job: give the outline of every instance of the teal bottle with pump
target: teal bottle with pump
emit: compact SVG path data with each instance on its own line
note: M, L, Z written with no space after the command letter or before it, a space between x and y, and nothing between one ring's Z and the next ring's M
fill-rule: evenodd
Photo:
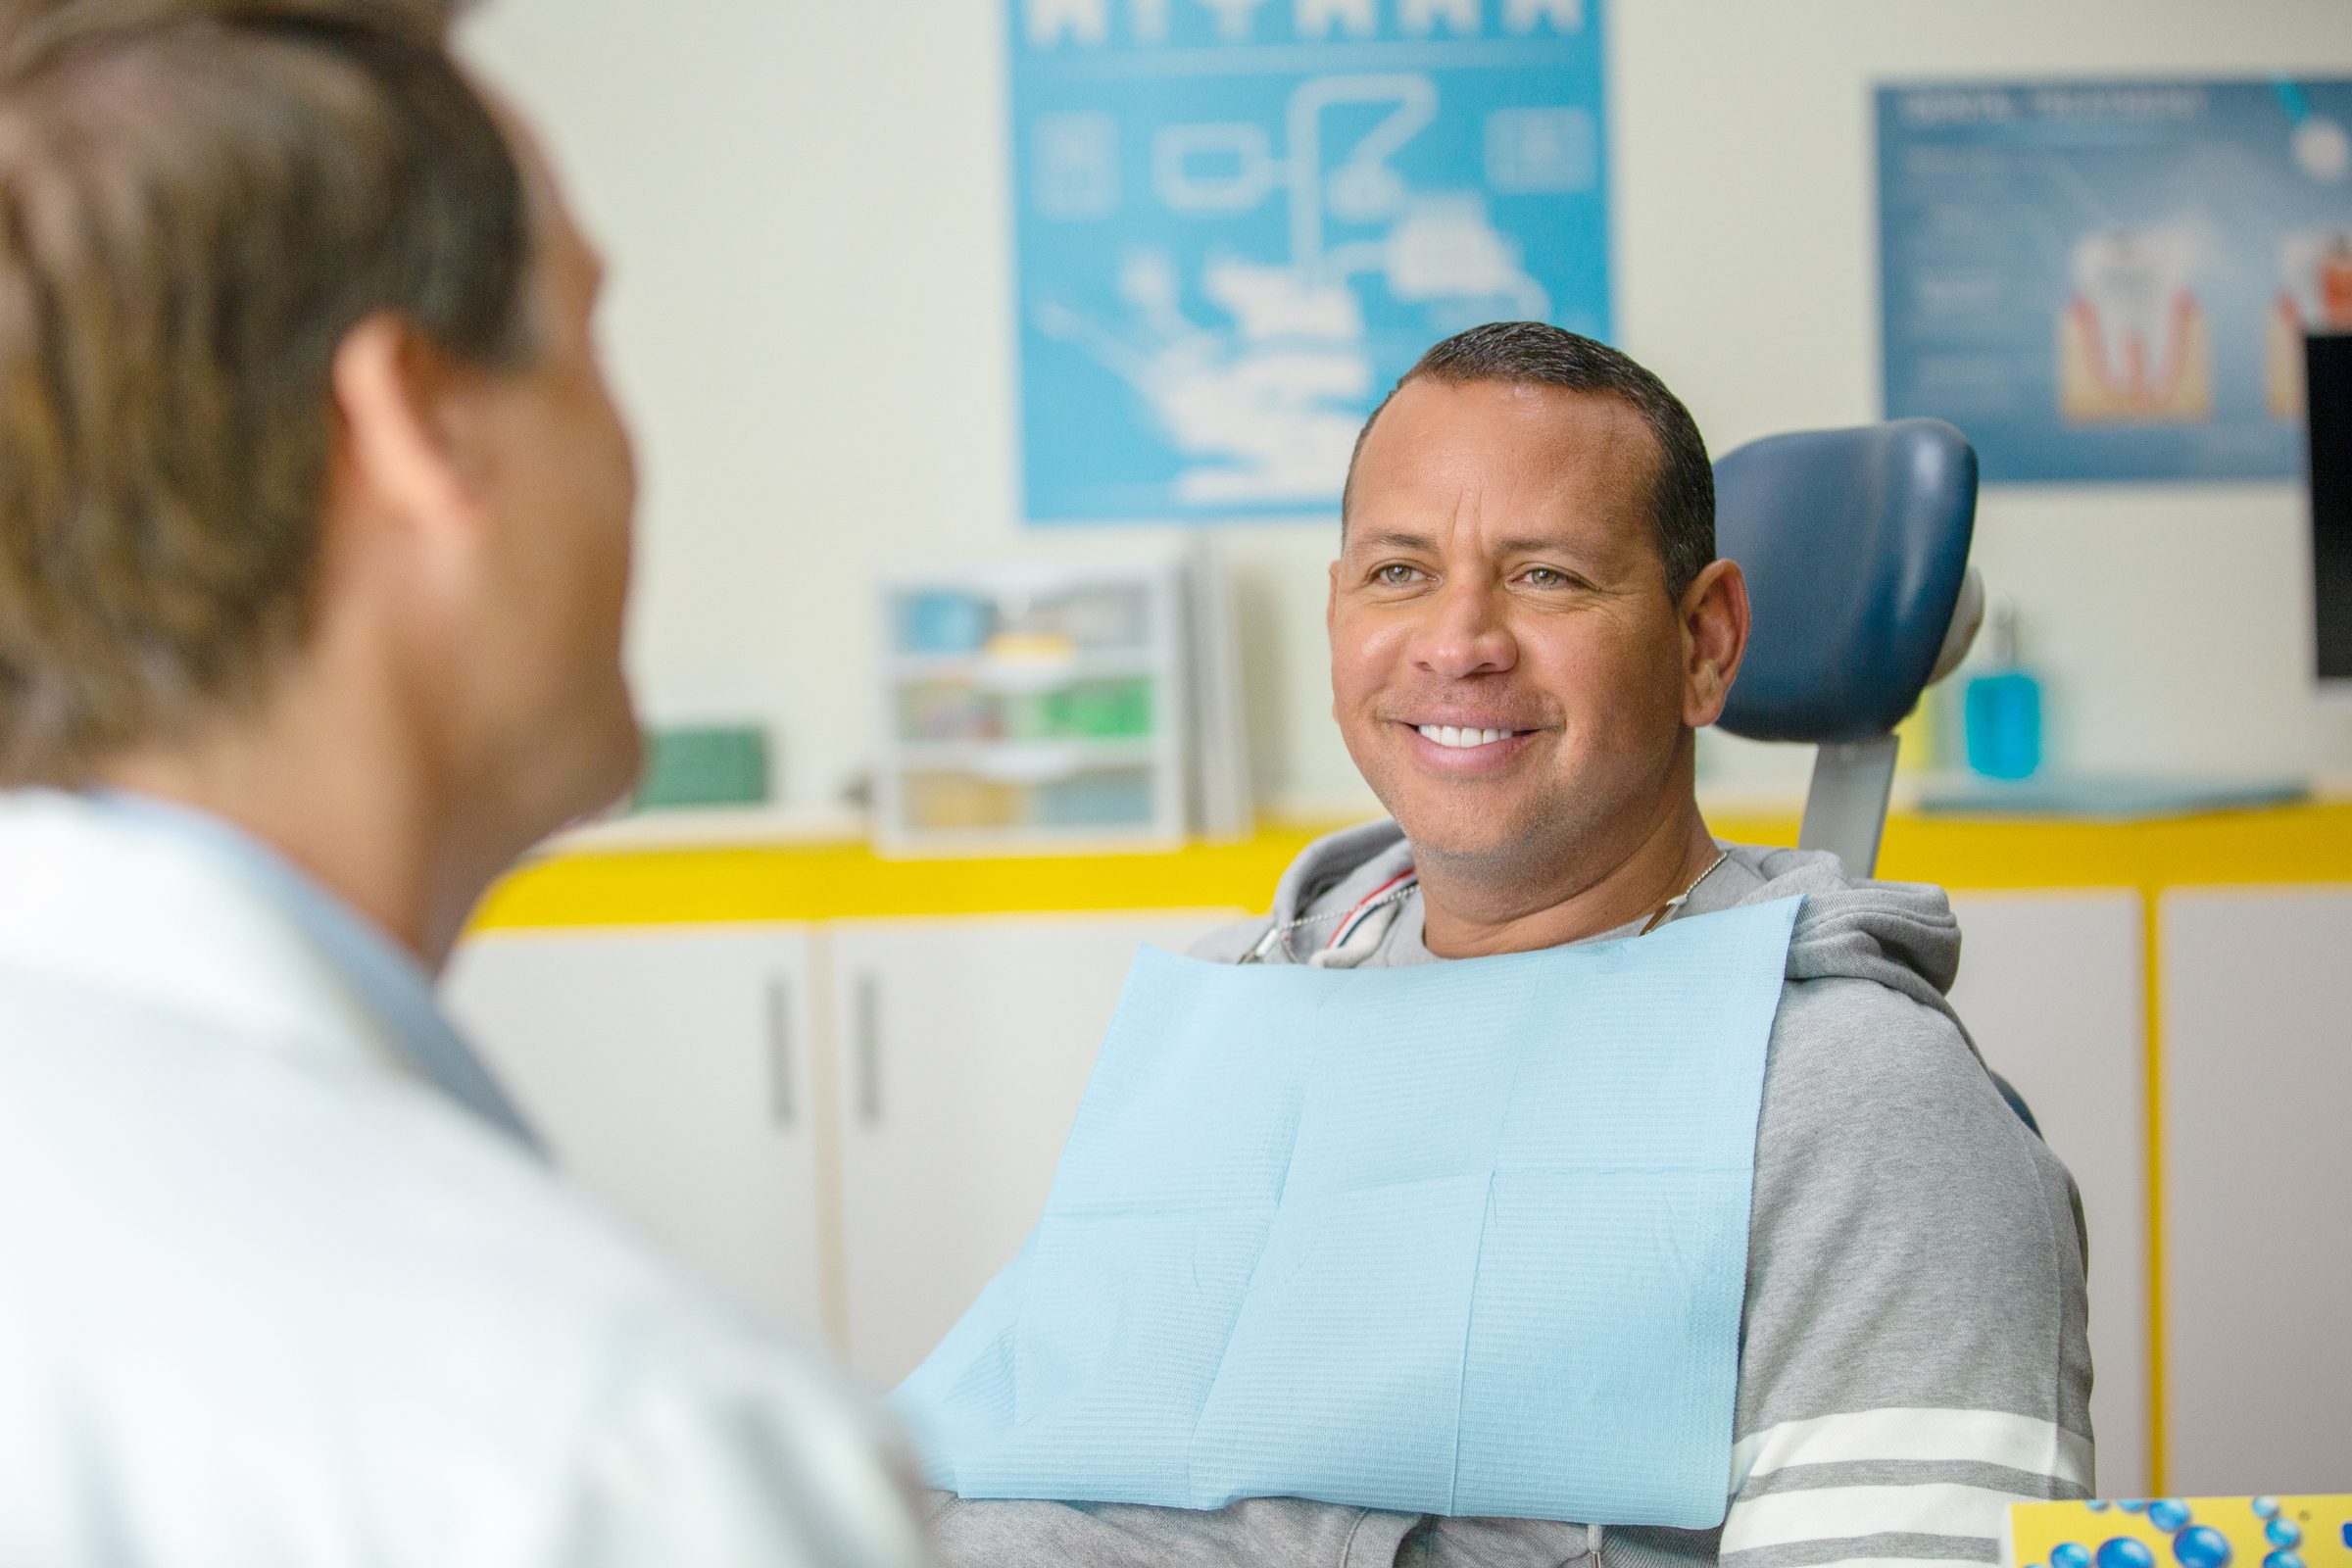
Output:
M1991 668L1969 681L1964 692L1965 752L1969 767L1980 775L1998 780L2022 780L2034 774L2041 761L2042 708L2040 683L2019 660L2015 606L2003 596L1988 607L1985 631Z

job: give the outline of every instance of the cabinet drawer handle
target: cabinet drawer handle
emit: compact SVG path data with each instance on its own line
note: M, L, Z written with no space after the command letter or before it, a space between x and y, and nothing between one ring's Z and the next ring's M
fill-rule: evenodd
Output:
M792 1127L796 1115L791 1052L792 1039L789 986L784 979L771 977L767 989L767 1032L770 1115L779 1127Z
M857 1055L857 1109L860 1121L868 1125L878 1125L882 1116L881 1054L878 985L872 975L859 975L855 986L855 1041Z

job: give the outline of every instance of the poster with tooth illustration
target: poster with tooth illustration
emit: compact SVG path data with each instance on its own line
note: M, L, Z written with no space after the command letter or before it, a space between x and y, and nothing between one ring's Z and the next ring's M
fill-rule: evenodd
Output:
M1425 348L1459 329L1493 319L1541 318L1599 337L1610 327L1601 0L1006 0L1022 512L1036 524L1336 515L1348 458L1363 417Z
M1954 422L1975 442L1987 481L2292 479L2302 468L2302 339L2307 331L2352 331L2352 81L2099 80L1921 83L1883 87L1876 96L1885 410L1889 417L1927 415Z

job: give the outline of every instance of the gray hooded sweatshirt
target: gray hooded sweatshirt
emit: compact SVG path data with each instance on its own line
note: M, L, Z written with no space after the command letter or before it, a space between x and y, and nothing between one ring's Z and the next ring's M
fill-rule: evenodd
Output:
M1802 894L1768 1055L1759 1122L1728 1517L1718 1530L1689 1531L1582 1522L1445 1519L1283 1498L1249 1499L1213 1513L1116 1505L935 1499L934 1548L944 1565L1443 1564L1534 1568L1582 1560L1592 1568L1646 1568L1718 1561L1730 1568L1993 1563L2008 1503L2089 1495L2093 1485L2082 1234L2079 1200L2065 1167L2000 1098L1945 996L1957 970L1961 935L1944 894L1932 886L1851 880L1828 854L1735 846L1669 914L1675 918ZM1439 962L1425 948L1410 847L1393 821L1335 833L1309 847L1283 877L1271 915L1215 933L1194 950L1200 958L1354 966Z

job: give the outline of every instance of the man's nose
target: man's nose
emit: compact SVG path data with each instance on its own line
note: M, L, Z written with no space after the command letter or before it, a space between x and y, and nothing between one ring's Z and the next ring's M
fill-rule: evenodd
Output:
M1516 650L1496 586L1488 580L1456 577L1446 582L1427 604L1427 614L1416 631L1413 652L1414 662L1446 680L1506 670L1515 664Z

